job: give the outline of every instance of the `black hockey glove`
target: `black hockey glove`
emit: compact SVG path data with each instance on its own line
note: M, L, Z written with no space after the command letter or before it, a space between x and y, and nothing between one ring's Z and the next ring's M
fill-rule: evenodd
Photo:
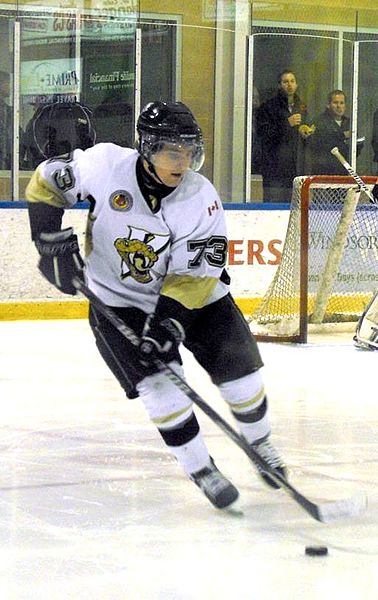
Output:
M77 236L73 232L71 227L60 231L48 233L42 232L39 236L35 243L40 256L38 267L42 274L46 277L48 281L54 285L62 292L67 294L76 295L77 291L72 282L72 277L77 276L82 277L83 273L84 263L80 253Z
M165 362L172 360L172 356L171 351L181 343L185 338L185 334L184 329L180 322L171 318L166 318L161 321L156 318L155 315L150 315L146 320L139 347L139 351L142 364L147 365L157 358Z

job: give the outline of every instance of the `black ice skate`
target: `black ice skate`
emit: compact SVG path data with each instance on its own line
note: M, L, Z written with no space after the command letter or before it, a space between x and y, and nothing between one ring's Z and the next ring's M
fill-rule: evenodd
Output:
M235 486L219 471L215 465L215 464L212 458L210 465L190 475L190 479L202 490L205 495L215 507L220 509L227 508L237 500L239 496L239 493Z
M269 465L274 470L286 479L287 477L287 470L285 465L274 447L269 440L269 438L265 438L251 445L254 451L258 453ZM255 462L255 465L259 474L268 485L276 489L280 489L280 485L278 484L264 471L260 465Z

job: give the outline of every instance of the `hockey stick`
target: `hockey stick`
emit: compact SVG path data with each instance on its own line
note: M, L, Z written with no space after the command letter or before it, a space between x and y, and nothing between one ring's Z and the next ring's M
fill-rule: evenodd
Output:
M329 152L336 157L346 170L356 182L359 186L365 193L368 197L371 203L376 204L378 203L378 199L373 195L369 188L340 152L338 148L335 147Z
M185 380L175 373L176 372L158 358L154 362L158 370L163 373L195 404L247 455L251 462L257 464L296 502L309 514L316 520L327 523L338 519L357 516L366 508L366 498L360 496L344 500L315 504L303 495L278 472L274 471L271 467L234 429L187 384ZM113 326L133 345L139 345L139 338L132 329L128 326L107 306L78 278L74 277L73 284L90 302L100 313L104 315Z

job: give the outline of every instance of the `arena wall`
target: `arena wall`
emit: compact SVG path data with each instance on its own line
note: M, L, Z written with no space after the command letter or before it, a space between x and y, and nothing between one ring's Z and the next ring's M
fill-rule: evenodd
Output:
M27 210L24 206L20 208L13 208L11 203L2 203L0 209L0 320L80 318L87 315L87 302L62 294L45 280L37 269L38 254L30 238ZM259 205L244 205L226 205L226 216L230 241L229 262L228 269L232 279L232 291L242 310L248 312L255 306L268 287L280 259L289 214L288 210L278 210L264 209ZM87 210L72 209L65 212L64 226L73 226L83 246Z

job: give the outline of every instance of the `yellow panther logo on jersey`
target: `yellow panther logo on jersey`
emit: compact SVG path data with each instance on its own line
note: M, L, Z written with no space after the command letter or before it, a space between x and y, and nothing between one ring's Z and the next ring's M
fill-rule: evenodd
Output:
M153 278L151 274L153 267L157 262L161 253L166 249L170 242L169 235L158 234L154 234L141 229L129 226L129 233L128 237L118 238L114 241L114 245L121 258L121 280L130 277L140 283L149 283ZM164 238L169 238L161 246L161 242Z

